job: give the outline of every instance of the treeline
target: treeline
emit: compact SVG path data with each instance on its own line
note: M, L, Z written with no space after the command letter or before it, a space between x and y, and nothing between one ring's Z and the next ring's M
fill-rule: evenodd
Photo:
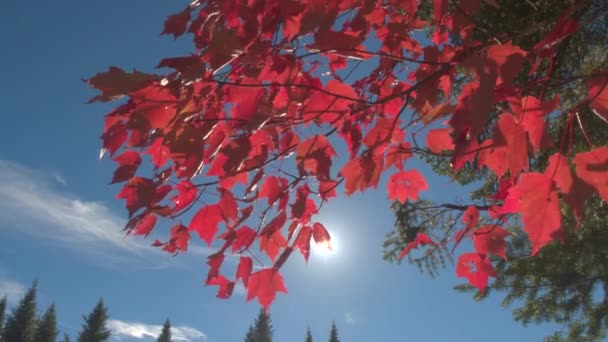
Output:
M274 332L270 315L263 310L261 310L254 322L250 325L245 337L244 342L273 342L273 332ZM329 342L340 342L338 335L338 331L335 322L332 322L332 324L329 335ZM313 339L310 328L308 328L305 335L304 340L306 342L313 342Z
M27 291L18 304L5 319L5 315L7 307L7 298L5 295L0 301L0 342L56 342L60 332L57 323L55 304L51 304L42 315L37 312L37 284L35 281L31 288ZM76 342L108 342L111 336L111 332L106 325L109 318L108 310L101 298L91 312L87 315L83 315L83 323L80 331L77 336ZM157 340L159 342L172 342L171 335L171 325L167 319ZM70 342L70 336L64 332L61 342Z

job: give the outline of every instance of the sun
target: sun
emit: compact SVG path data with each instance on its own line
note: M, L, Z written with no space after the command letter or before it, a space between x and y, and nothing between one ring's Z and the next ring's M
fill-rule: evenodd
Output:
M338 249L339 244L338 243L338 239L336 238L336 234L332 233L330 241L326 241L321 243L315 243L313 239L311 245L311 249L313 250L312 254L320 256L326 258L335 255Z

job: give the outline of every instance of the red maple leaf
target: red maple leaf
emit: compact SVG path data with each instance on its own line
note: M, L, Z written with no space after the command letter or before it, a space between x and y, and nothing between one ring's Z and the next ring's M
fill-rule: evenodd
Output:
M267 312L269 307L274 300L278 291L287 294L287 290L282 277L279 272L269 268L251 274L247 288L247 301L257 298L260 304Z
M532 255L534 255L544 246L553 241L563 241L564 237L561 227L561 214L559 200L551 178L547 174L533 173L529 173L520 175L519 181L511 188L503 206L505 212L517 212L521 214L524 230L527 233L532 244Z
M151 155L153 165L157 168L162 167L170 158L170 151L168 147L163 144L163 138L158 138L151 143L145 153Z
M489 277L496 277L496 272L493 266L485 254L473 253L466 253L459 256L458 262L456 268L456 273L458 277L463 277L467 278L470 284L478 289L483 294L488 283Z
M178 213L192 204L196 198L198 194L198 189L195 185L188 181L183 181L173 187L178 193L171 198L174 204L173 212Z
M159 201L161 196L157 196L156 188L153 181L147 178L139 177L133 177L127 182L117 195L117 199L126 199L126 206L129 212L130 218L136 211Z
M143 235L147 237L152 231L157 221L157 219L156 215L150 213L146 213L139 221L139 222L136 227L134 233L136 235Z
M583 181L593 187L604 201L608 202L608 178L606 174L608 171L608 147L599 147L587 152L577 154L573 161L576 167L577 176Z
M411 250L416 248L420 246L429 244L433 246L438 246L438 244L425 234L423 233L418 233L415 239L407 244L405 248L401 251L397 259L401 259L411 251Z
M417 201L420 192L428 189L428 184L420 172L416 170L410 170L406 171L402 171L392 175L389 180L388 185L388 195L390 200L398 200L402 203L405 203L409 198L413 201Z
M452 128L444 128L440 129L435 129L431 130L427 133L426 142L427 147L434 153L439 154L443 151L449 151L454 150L455 147L452 139L451 134L453 130Z
M112 159L120 165L115 171L111 183L116 183L126 181L134 176L138 168L141 163L141 159L140 154L132 150L129 150Z
M346 180L345 184L346 194L350 195L357 191L364 191L370 187L377 187L383 167L383 158L376 156L371 151L365 151L362 155L356 158L352 159L344 165L340 172L340 173Z
M473 239L475 250L481 254L492 254L501 257L507 261L505 238L511 234L502 227L494 225L485 225L474 232Z
M250 276L253 268L252 259L249 257L245 256L241 256L239 260L239 263L237 267L236 275L236 279L242 279L243 283L244 286L247 287L249 279Z
M210 246L218 229L219 223L223 221L221 210L218 205L207 205L209 206L202 207L193 217L188 227L189 230L197 232L202 240L206 241L209 246Z
M216 297L221 299L225 299L229 298L232 294L234 287L235 283L229 280L224 276L220 274L209 279L206 283L206 285L211 285L219 287Z
M588 82L588 96L591 101L591 106L594 112L599 116L606 122L608 122L608 74L604 73L603 75L591 78Z
M307 226L303 226L300 230L297 236L294 244L296 248L298 248L307 262L310 254L310 244L312 231L311 227Z
M267 177L262 185L259 193L259 197L267 198L268 202L267 201L268 205L272 205L276 201L280 199L279 204L279 208L283 209L287 206L288 196L285 196L285 190L289 183L287 179L273 176Z
M320 223L316 222L313 224L312 231L312 235L314 240L317 245L320 245L325 247L330 250L332 250L330 242L331 238L328 232L324 226Z
M336 155L336 153L332 146L324 135L315 135L308 139L299 143L296 149L296 161L301 174L305 174L308 170L320 180L326 180L330 179L330 168L332 164L332 157Z
M144 87L153 81L158 79L159 77L155 75L146 74L135 70L131 73L128 73L119 68L113 66L106 72L99 73L86 81L87 84L101 91L101 94L90 99L89 103L96 101L100 101L104 102L114 100Z
M455 241L454 245L452 249L452 254L458 245L459 245L463 238L471 234L473 230L476 226L480 216L479 211L476 206L468 206L463 215L462 220L466 227L458 231L455 235Z
M188 6L182 11L176 14L171 15L166 19L165 23L164 28L161 34L172 34L175 40L186 32L188 22L189 22L192 9Z
M247 226L243 226L236 230L236 236L232 243L232 252L234 253L238 251L241 251L248 248L253 243L255 238L257 234L254 230Z
M385 162L386 168L388 168L394 165L398 170L403 170L405 162L412 156L411 148L412 148L411 144L406 142L407 143L401 143L398 145L388 147L387 153L385 158Z
M515 118L512 114L503 113L500 117L495 131L493 140L489 140L481 146L481 150L479 154L479 161L480 165L485 165L493 171L499 179L507 172L505 171L510 170L512 176L519 174L523 170L528 170L528 140L526 132L522 126L516 122Z

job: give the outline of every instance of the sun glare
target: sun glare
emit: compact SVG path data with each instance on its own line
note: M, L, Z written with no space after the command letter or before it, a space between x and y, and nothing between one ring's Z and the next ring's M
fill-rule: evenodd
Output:
M331 241L326 241L322 243L316 243L312 240L311 247L314 255L317 255L323 257L327 257L335 255L338 246L337 241L335 234L331 234Z

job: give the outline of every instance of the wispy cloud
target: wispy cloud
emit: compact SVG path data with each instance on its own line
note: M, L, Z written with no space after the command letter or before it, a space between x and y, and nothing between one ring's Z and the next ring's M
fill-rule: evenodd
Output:
M108 320L108 328L112 330L112 334L115 338L120 339L128 338L145 339L156 338L160 333L162 329L162 325L153 325L136 322L130 322L118 320ZM172 339L175 341L187 342L205 340L207 339L206 335L201 331L189 326L171 326Z
M0 217L5 222L2 226L6 229L11 227L7 223L22 223L26 220L45 224L17 224L19 232L26 233L39 237L61 241L74 246L86 247L103 245L117 248L129 253L141 253L143 246L130 239L126 239L121 231L124 220L115 215L102 203L83 200L75 196L55 190L48 184L49 177L45 173L27 168L13 162L0 160Z
M131 266L147 268L164 268L170 265L178 265L184 260L178 260L167 253L150 246L152 240L139 237L126 237L122 230L127 216L117 214L101 202L87 200L79 196L69 193L66 187L58 187L57 173L35 170L11 161L0 160L0 230L11 230L20 234L26 234L45 241L55 241L74 250L94 256L96 261L102 261L103 265L109 267L119 267L126 262ZM212 255L217 249L204 246L200 241L192 241L187 254L198 258ZM236 264L238 257L227 258L231 264Z
M7 297L8 302L12 304L17 303L24 294L27 289L24 285L14 280L0 274L0 297L8 296Z
M352 327L357 323L357 321L355 317L352 313L346 311L344 319L346 324Z

